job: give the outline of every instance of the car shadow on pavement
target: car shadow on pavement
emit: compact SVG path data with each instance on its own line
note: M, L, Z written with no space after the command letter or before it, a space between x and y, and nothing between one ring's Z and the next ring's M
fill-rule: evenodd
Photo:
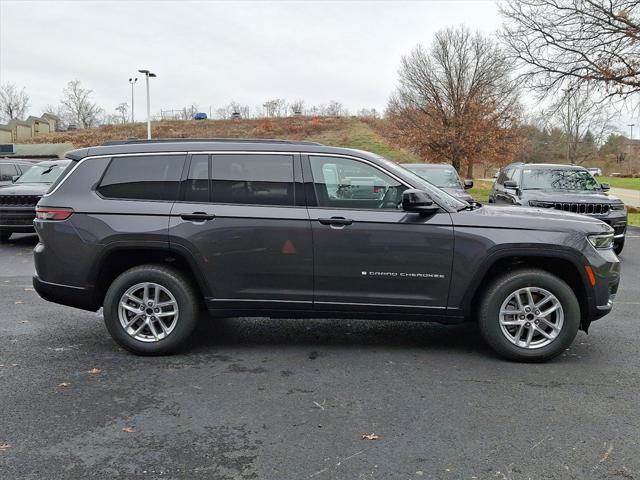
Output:
M454 325L445 325L428 322L344 319L280 319L256 318L208 318L204 317L200 322L187 350L195 352L203 352L217 346L257 346L268 345L317 347L322 346L344 347L358 346L375 347L373 346L425 348L434 351L445 350L454 350L471 352L496 358L494 354L482 340L477 324L469 323Z

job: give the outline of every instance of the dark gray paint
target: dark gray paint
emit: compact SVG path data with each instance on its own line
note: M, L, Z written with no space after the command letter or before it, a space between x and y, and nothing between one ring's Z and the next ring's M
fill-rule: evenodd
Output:
M586 283L585 265L591 265L600 280L594 290L589 286L585 317L592 320L608 313L609 288L619 282L619 261L611 251L597 251L586 241L586 234L607 232L610 228L598 219L546 210L511 209L488 206L459 212L443 202L439 213L429 216L399 211L273 207L153 201L106 200L94 192L109 159L91 158L82 161L69 177L39 203L44 206L71 206L76 211L66 222L35 222L41 241L35 251L37 288L53 301L73 286L73 298L92 298L101 261L116 248L162 248L185 255L195 272L210 309L228 312L266 312L278 316L277 309L296 309L302 315L323 309L326 315L434 315L438 321L455 321L474 312L468 310L468 300L492 262L506 255L539 255L570 260ZM312 145L284 144L237 144L228 142L110 145L72 152L72 156L139 153L223 151L284 152L325 154L338 154L363 159L389 173L382 159L365 152ZM320 218L342 217L352 220L352 224L338 227L319 223ZM182 219L182 215L200 212L213 216L212 220L198 221ZM413 177L400 171L391 172L410 188L417 186ZM307 202L315 205L309 177L305 171ZM97 309L100 305L78 300L76 306ZM370 277L369 271L392 274ZM419 273L424 277L400 276Z

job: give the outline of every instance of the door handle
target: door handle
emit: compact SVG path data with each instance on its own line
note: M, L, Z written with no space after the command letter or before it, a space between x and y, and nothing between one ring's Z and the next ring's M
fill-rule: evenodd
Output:
M342 217L333 217L329 218L319 218L318 220L321 224L326 225L342 226L351 225L353 222L353 220Z
M211 220L215 218L215 215L202 212L194 212L190 214L181 214L180 216L183 220L194 221L206 221Z

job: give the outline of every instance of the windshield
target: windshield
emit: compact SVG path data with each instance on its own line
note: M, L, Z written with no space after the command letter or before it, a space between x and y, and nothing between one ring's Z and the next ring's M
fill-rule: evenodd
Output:
M522 187L525 190L545 189L560 190L593 191L601 189L599 184L588 171L576 169L527 169L523 170Z
M462 186L458 175L456 171L453 167L441 166L443 167L429 167L418 165L404 165L405 168L412 171L424 179L436 186L442 188L462 188Z
M469 207L469 204L454 197L439 188L410 170L401 166L382 157L376 155L376 158L383 162L387 169L402 176L409 178L411 183L417 188L424 190L430 194L441 206L443 204L453 209L458 210Z
M33 166L17 179L15 183L35 183L50 184L54 182L67 166L69 162L54 163L56 164L51 163L44 165L38 164Z

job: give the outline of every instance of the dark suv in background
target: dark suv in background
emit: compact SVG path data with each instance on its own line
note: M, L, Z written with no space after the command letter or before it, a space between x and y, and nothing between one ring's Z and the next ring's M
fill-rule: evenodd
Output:
M55 160L43 161L25 168L23 173L9 185L0 187L0 241L7 241L13 233L34 233L33 221L35 217L35 208L36 204L70 163L68 159Z
M196 325L200 307L216 316L335 317L423 320L450 323L478 320L483 337L501 356L522 361L544 361L561 353L572 343L577 331L610 312L619 282L619 260L612 250L613 229L597 219L562 212L472 205L457 199L396 164L375 154L305 142L193 140L189 141L126 141L67 153L73 164L38 204L35 225L40 241L34 249L36 272L33 282L38 293L46 300L93 311L103 307L106 327L122 347L139 354L164 354L182 347Z
M14 180L28 170L34 163L24 160L14 159L0 158L0 187L13 184Z
M551 209L581 214L601 220L614 228L614 249L617 254L621 253L624 246L627 223L627 211L623 201L608 194L609 184L600 184L586 168L578 166L546 164L534 164L514 163L503 168L494 184L488 201L494 204L515 205Z

